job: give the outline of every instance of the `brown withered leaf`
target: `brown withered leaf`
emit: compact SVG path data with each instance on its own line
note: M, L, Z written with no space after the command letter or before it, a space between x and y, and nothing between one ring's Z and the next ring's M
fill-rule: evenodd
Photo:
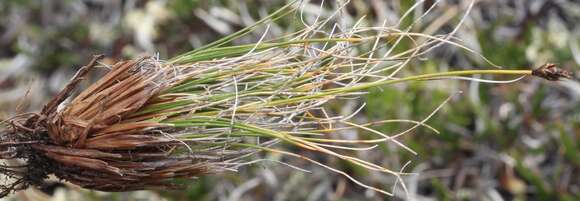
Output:
M75 97L61 109L56 110L71 93L74 88L101 57L97 56L79 72L58 96L45 106L42 113L19 119L14 122L13 136L24 136L3 143L7 147L18 146L18 151L11 151L9 154L28 160L23 170L26 174L20 177L19 180L0 192L4 195L12 191L25 188L29 185L41 185L43 179L52 174L71 183L90 189L106 191L122 191L158 188L175 188L180 186L170 183L173 178L189 178L222 170L219 166L212 164L212 160L221 160L228 159L215 154L200 152L200 154L210 156L202 159L195 159L191 156L176 157L171 155L183 145L179 142L153 130L159 131L167 125L140 120L142 116L130 116L145 105L164 87L163 83L168 70L163 70L160 63L150 58L145 58L119 62L113 65L110 71Z
M57 161L65 165L74 166L78 167L85 168L96 171L111 173L115 174L119 176L123 176L121 169L111 166L106 162L102 160L85 157L74 156L68 155L59 154L51 152L45 152L44 154L48 157Z
M103 78L93 84L72 100L63 110L58 112L50 118L47 125L51 139L56 143L60 145L81 148L85 146L84 144L89 138L100 130L121 122L125 116L139 109L154 95L162 88L155 81L162 78L164 73L146 65L154 65L146 58L141 59L121 62L113 66L112 70L106 74ZM130 126L129 123L124 126Z

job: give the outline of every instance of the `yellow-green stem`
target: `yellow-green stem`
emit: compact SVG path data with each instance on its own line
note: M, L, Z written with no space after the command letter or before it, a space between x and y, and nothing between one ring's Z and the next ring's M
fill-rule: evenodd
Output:
M303 96L280 100L270 101L272 102L267 103L267 106L272 106L288 104L299 101L328 96L340 94L342 93L360 91L366 89L383 85L393 84L402 82L411 81L434 79L455 76L482 75L486 74L499 75L519 75L526 76L532 74L532 70L463 70L461 71L440 72L434 73L424 74L406 77L404 78L388 80L359 84L354 86L332 89L315 94L306 96Z

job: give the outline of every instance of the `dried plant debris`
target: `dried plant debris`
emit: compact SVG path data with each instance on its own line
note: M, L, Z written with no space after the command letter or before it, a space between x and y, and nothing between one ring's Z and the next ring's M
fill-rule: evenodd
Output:
M74 87L101 56L96 56L90 64L82 68L66 88L47 105L40 114L24 114L9 120L11 128L2 132L2 159L24 159L26 165L3 167L2 173L13 180L12 184L5 186L1 195L5 196L9 192L25 188L29 185L40 185L48 174L54 174L60 178L87 188L108 191L122 191L143 189L153 187L173 187L164 180L171 178L189 178L199 175L219 171L224 168L213 165L210 160L182 156L178 157L170 156L176 149L176 140L169 140L158 133L154 133L153 128L164 128L161 124L153 122L125 122L126 118L142 107L154 95L163 88L165 77L168 72L160 69L159 63L149 58L120 62L114 65L105 76L78 95L61 110L56 110L57 106L66 99Z

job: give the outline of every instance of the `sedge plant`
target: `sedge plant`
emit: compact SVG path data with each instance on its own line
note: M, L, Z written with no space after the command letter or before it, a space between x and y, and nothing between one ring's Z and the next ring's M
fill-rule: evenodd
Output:
M166 60L155 57L146 57L123 61L107 66L110 70L96 82L72 96L75 87L91 69L98 65L102 56L95 56L86 66L82 67L68 85L38 113L20 114L4 122L4 127L0 134L1 159L20 159L20 163L0 166L0 171L11 181L1 186L2 196L32 185L41 185L48 175L54 174L59 178L88 189L104 191L127 191L145 189L178 187L173 181L177 178L191 178L233 170L241 166L257 152L270 152L298 158L322 166L331 171L344 176L360 186L389 195L393 194L382 187L371 186L336 168L284 147L289 146L339 159L365 169L395 176L399 181L406 173L361 159L355 153L371 150L381 143L393 143L412 152L397 138L420 126L434 130L425 121L397 120L357 124L350 120L351 116L332 116L324 109L327 103L336 99L358 97L373 87L388 87L398 83L469 77L473 75L510 75L516 77L536 76L551 80L570 78L571 74L548 64L534 70L515 70L503 69L454 71L400 76L403 68L442 44L449 44L471 51L453 40L451 35L434 35L412 31L398 27L363 27L357 24L347 29L331 22L339 15L335 13L325 19L318 19L300 31L271 39L266 38L269 23L293 13L301 6L293 1L254 25L200 48ZM391 135L372 129L370 125L381 123L409 123L413 125L409 130ZM264 35L254 44L231 45L232 41L253 31L260 27L265 27ZM365 130L372 135L364 139L342 139L333 133L347 129ZM395 50L402 40L415 45L403 50Z

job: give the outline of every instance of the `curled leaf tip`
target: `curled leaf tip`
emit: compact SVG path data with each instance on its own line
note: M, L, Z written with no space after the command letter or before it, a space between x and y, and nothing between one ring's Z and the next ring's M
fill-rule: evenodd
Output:
M572 72L559 68L556 64L548 63L543 65L532 71L532 75L535 76L543 78L550 81L557 81L562 79L563 78L570 79L574 78Z

